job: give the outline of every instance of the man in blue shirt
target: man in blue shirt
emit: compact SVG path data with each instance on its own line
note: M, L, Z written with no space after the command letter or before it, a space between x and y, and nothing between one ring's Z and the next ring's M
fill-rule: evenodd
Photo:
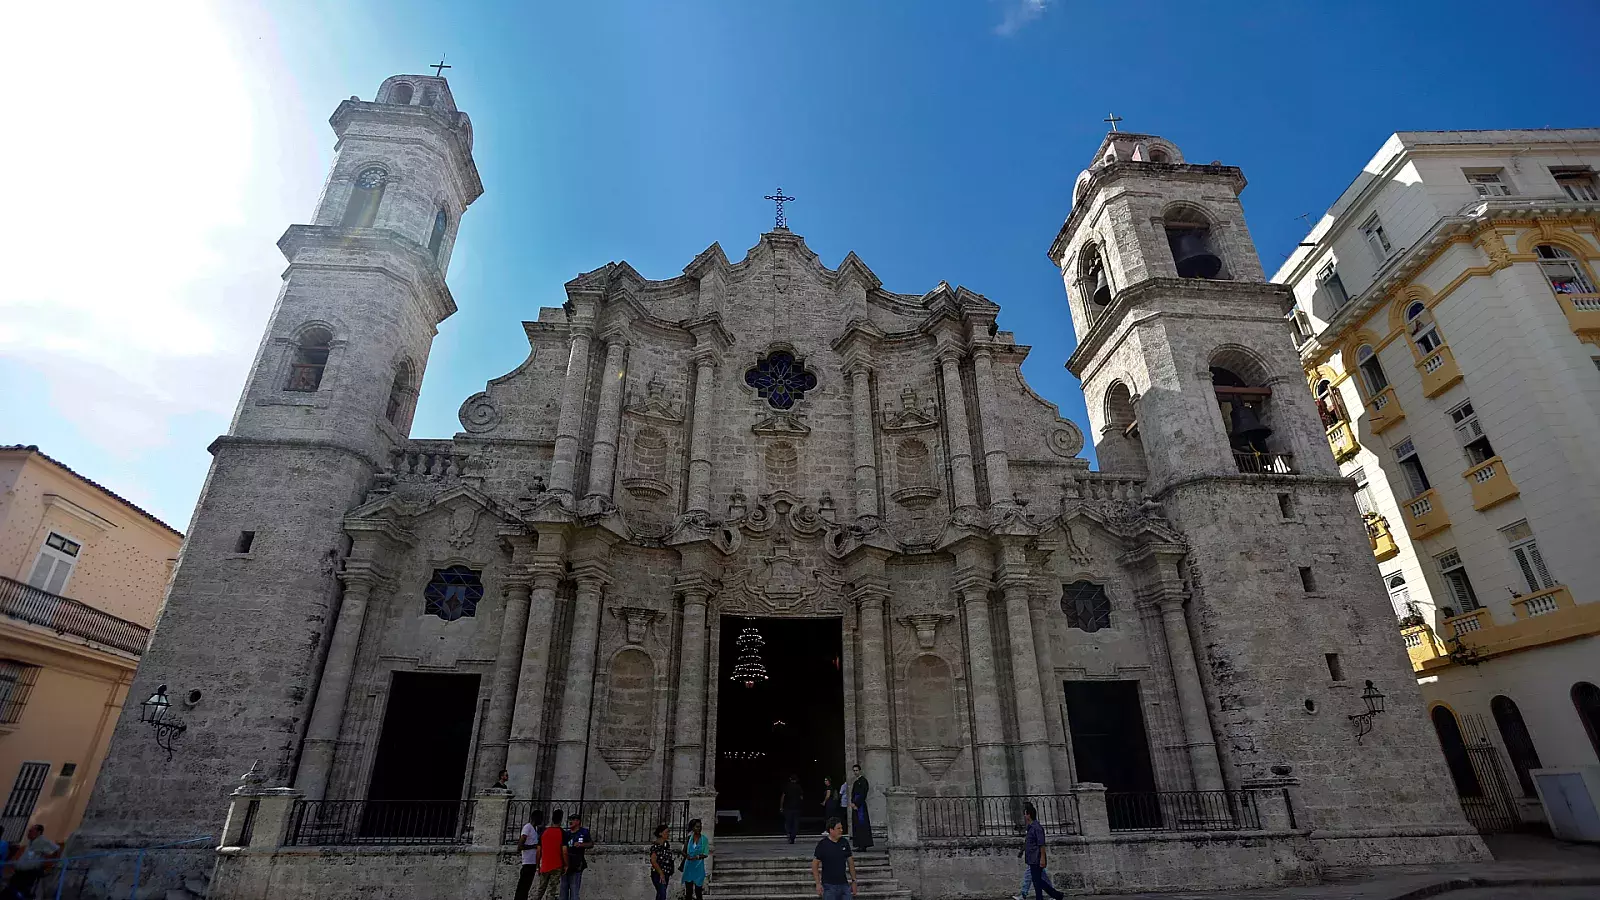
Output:
M1064 894L1053 886L1045 870L1047 864L1046 839L1044 828L1037 820L1037 811L1032 803L1026 803L1024 809L1024 820L1026 828L1025 859L1035 891L1035 900L1042 900L1043 895L1048 895L1054 900L1062 900Z
M568 827L563 837L567 861L560 884L559 900L579 900L583 872L587 867L586 852L591 842L589 829L581 825L581 816L575 812L568 818Z
M817 845L811 865L812 872L818 896L826 900L849 900L855 891L856 873L852 850L848 841L843 840L843 826L840 818L834 817L826 821L827 832Z

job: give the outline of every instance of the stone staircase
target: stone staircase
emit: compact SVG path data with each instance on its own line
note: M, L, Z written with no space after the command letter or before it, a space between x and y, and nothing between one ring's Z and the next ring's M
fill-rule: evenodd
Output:
M706 893L717 900L815 900L817 895L810 869L811 854L817 837L813 836L790 846L780 838L727 838L717 841L711 876ZM858 890L855 895L856 900L911 900L912 893L895 882L885 850L874 849L855 854Z

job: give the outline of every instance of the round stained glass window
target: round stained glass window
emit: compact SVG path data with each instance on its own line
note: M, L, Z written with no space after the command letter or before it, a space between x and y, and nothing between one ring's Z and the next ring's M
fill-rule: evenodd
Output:
M752 388L775 409L788 410L804 397L805 392L815 389L818 383L815 374L807 370L794 355L785 351L774 351L761 359L745 373L746 384Z

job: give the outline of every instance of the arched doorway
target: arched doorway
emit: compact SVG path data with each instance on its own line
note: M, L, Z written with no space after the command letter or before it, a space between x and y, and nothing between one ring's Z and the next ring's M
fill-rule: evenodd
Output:
M1498 695L1491 699L1490 708L1519 782L1524 797L1536 797L1537 793L1531 775L1531 770L1543 767L1536 748L1517 704L1508 696Z
M1600 758L1600 688L1589 682L1578 682L1573 685L1570 692L1571 699L1578 716L1584 727L1596 755Z
M1459 796L1463 798L1482 797L1482 786L1472 766L1458 720L1449 708L1441 705L1433 707L1431 719Z

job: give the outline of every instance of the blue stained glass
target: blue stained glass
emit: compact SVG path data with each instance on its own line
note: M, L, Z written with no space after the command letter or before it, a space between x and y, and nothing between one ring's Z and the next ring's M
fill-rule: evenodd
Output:
M776 351L761 359L744 374L746 383L757 390L760 396L776 409L786 410L804 398L805 392L816 388L818 379L789 353L782 351Z
M425 614L436 615L445 621L454 621L463 617L475 617L477 602L483 597L484 591L479 573L464 566L452 566L445 569L435 570L433 578L424 590Z

